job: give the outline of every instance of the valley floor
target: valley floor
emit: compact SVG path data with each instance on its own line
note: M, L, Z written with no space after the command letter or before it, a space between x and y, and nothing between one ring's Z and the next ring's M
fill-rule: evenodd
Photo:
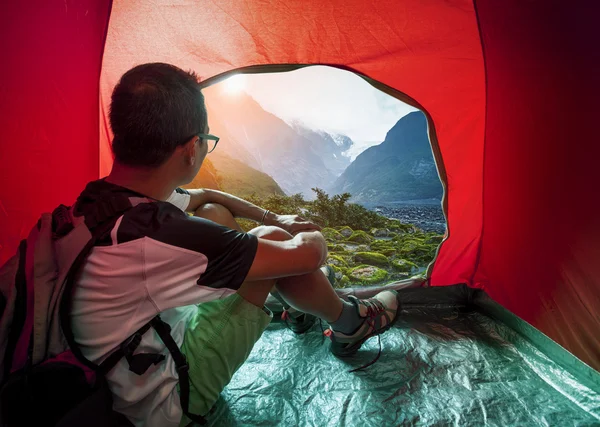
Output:
M420 204L398 203L369 206L369 209L386 217L400 220L401 222L415 225L425 231L431 231L443 234L446 229L445 219L441 207L440 202L433 204Z

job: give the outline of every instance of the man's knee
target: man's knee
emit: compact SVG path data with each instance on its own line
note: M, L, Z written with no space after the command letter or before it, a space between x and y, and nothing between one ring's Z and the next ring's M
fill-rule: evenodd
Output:
M291 234L279 227L273 226L259 226L249 231L249 233L263 239L277 241L283 241L292 239L294 237Z
M213 222L233 228L238 229L239 227L233 215L227 208L222 205L215 203L208 203L199 207L194 213L194 215L203 218L213 221Z

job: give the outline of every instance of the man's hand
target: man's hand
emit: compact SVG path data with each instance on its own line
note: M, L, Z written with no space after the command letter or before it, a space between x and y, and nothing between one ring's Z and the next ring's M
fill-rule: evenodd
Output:
M294 215L274 215L273 218L267 218L265 222L266 225L270 225L277 226L283 229L293 235L295 235L300 232L315 231L319 231L322 229L318 225L306 220L300 216Z

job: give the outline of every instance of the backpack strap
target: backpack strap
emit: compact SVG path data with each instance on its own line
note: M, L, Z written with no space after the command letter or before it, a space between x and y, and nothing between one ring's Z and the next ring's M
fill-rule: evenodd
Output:
M164 355L153 353L143 353L133 354L141 342L143 335L152 327L151 322L148 322L137 331L129 338L122 343L117 350L110 354L98 367L98 372L105 375L112 370L121 359L125 357L129 364L129 370L139 375L143 375L151 365L159 363L165 359Z
M195 414L189 413L189 397L190 393L189 370L189 366L185 357L176 343L170 333L171 329L170 325L165 322L157 315L150 322L152 326L156 331L163 342L173 357L179 377L180 395L180 401L182 409L185 415L193 421L202 425L206 424L206 419L202 416Z
M193 414L189 412L189 397L190 393L189 370L189 366L184 355L170 333L171 329L170 325L162 320L159 314L148 323L141 328L127 340L115 351L100 364L98 368L98 372L105 375L113 369L120 360L124 357L129 361L129 370L141 376L152 365L164 360L164 356L159 354L146 353L132 354L140 343L143 334L147 332L150 327L153 327L168 350L173 358L179 376L180 394L180 404L185 415L193 421L202 425L206 424L206 419L199 415Z
M116 222L116 218L98 227L94 232L91 239L87 243L75 259L68 272L65 281L65 286L62 298L60 304L59 312L62 331L72 352L78 360L86 366L96 371L99 366L86 358L75 341L70 322L70 316L72 300L72 294L74 287L75 281L87 257L99 239L113 228Z
M70 322L70 315L73 289L76 278L87 257L98 240L115 226L120 214L134 206L151 200L134 200L126 199L126 204L121 197L112 199L108 198L106 202L99 201L97 210L90 215L86 215L85 219L86 225L93 230L92 237L74 261L66 277L65 289L60 307L61 328L72 352L80 362L102 375L108 374L124 356L128 360L130 370L138 375L144 374L151 365L159 363L165 359L164 354L144 353L133 354L141 342L142 337L152 326L173 357L179 377L180 393L180 401L183 413L194 422L202 425L206 424L206 419L202 416L190 413L189 406L190 385L189 380L189 366L185 357L170 333L170 325L162 320L159 314L143 326L124 342L99 365L92 362L84 356L74 338Z
M14 353L25 323L25 319L27 311L26 302L26 288L25 265L27 246L27 240L21 240L18 251L19 257L19 263L15 279L16 295L13 321L8 334L4 360L4 371L0 376L4 381L12 369Z

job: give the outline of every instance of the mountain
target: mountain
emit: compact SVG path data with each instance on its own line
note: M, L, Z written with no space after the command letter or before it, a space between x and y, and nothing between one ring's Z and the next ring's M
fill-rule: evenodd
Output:
M217 172L213 164L209 159L205 159L201 167L199 172L193 180L188 184L183 186L183 188L191 189L202 188L214 189L221 190L218 180Z
M283 195L285 194L275 180L265 173L257 170L249 166L240 160L234 159L223 153L215 151L209 155L216 170L220 185L221 190L243 198L255 194L263 198L273 195Z
M266 111L251 97L244 93L226 95L216 85L203 90L205 96L209 119L210 132L221 137L217 150L233 159L238 160L272 177L288 195L300 193L309 198L313 197L312 187L322 187L336 179L350 161L343 153L353 144L349 138L337 135L332 136L322 132L314 132L298 126L293 127L274 115Z
M257 170L238 160L233 159L225 154L215 152L213 152L205 159L199 172L192 182L184 186L184 188L194 189L195 188L206 188L220 190L241 197L245 197L254 194L264 198L274 194L280 195L284 195L284 192L272 178L266 174Z
M413 112L400 119L387 134L385 140L380 144L369 148L359 155L334 183L331 187L327 188L330 193L337 194L347 192L352 193L352 202L363 203L377 203L429 199L441 199L443 191L437 172L428 138L426 118L422 112Z
M310 142L310 150L321 158L326 168L332 172L336 177L342 174L345 169L350 165L351 161L346 152L353 146L353 141L348 137L344 135L334 134L334 135L321 131L312 130L300 125L296 124L292 127L296 132Z

